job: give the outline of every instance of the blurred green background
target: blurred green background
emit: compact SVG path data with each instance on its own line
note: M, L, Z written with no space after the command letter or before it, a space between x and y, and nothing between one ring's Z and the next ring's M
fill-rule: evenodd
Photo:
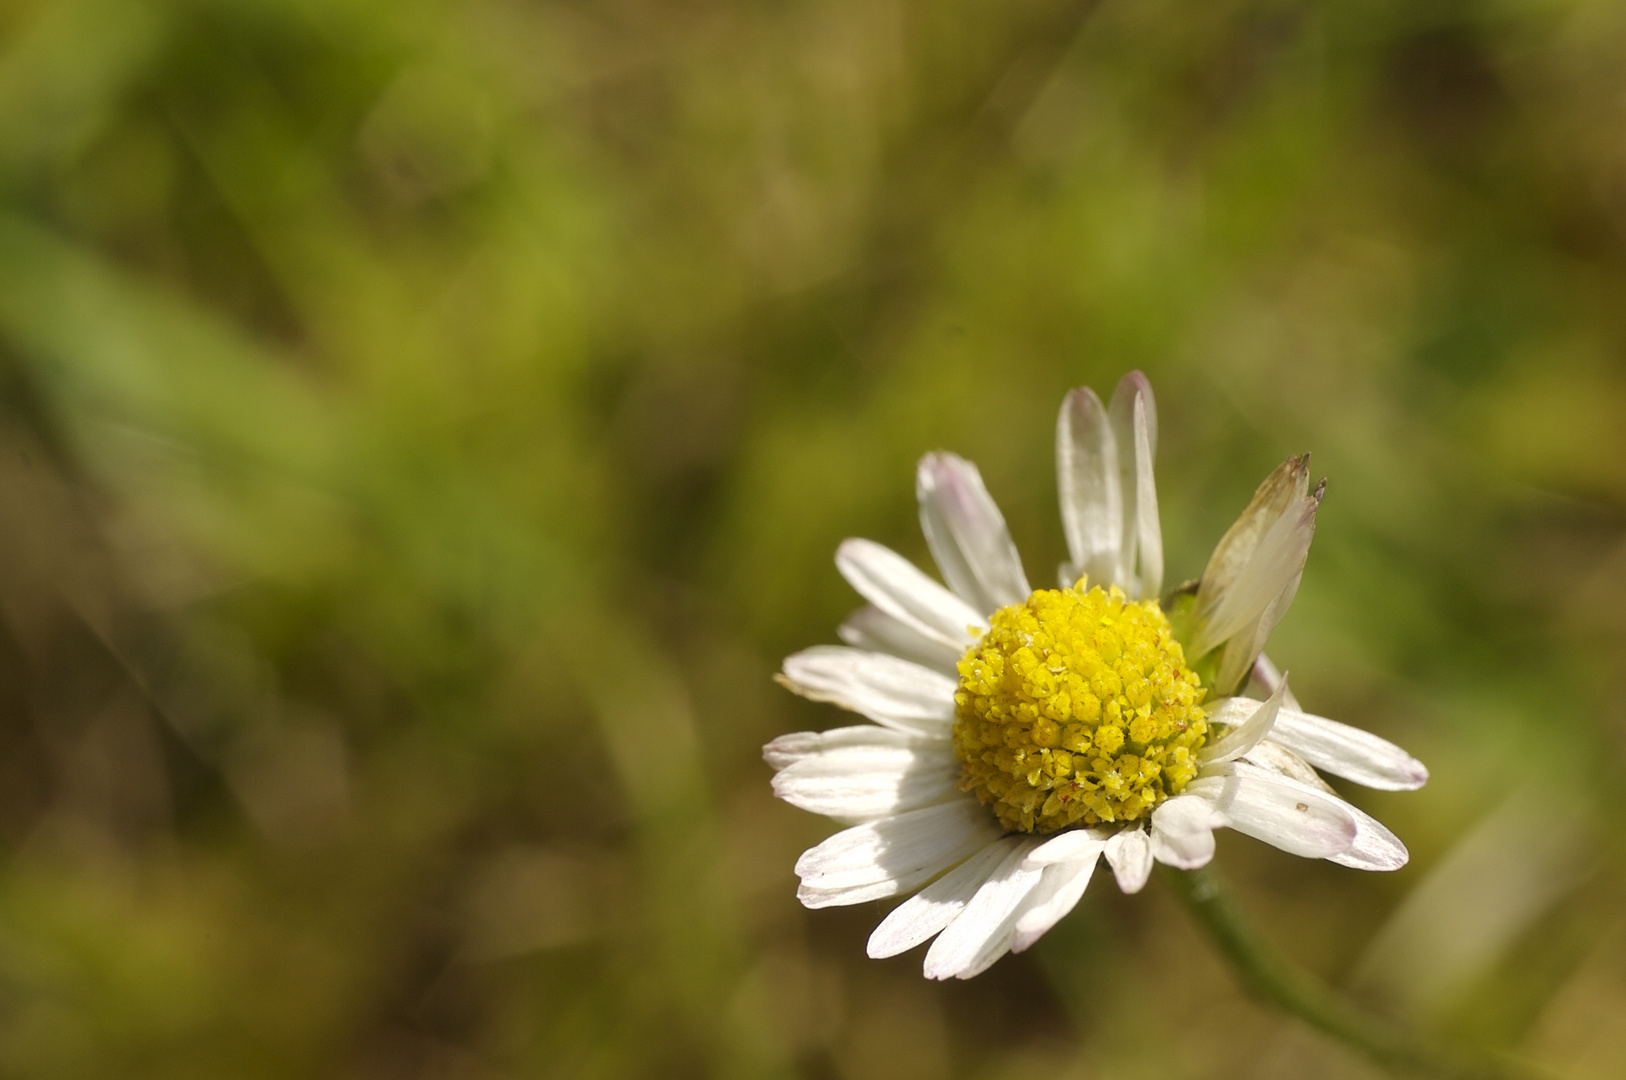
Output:
M1064 553L1053 491L1053 417L1065 389L1147 370L1163 413L1159 469L1171 580L1191 577L1261 477L1294 451L1332 480L1302 592L1271 646L1307 706L1398 740L1434 770L1418 794L1349 793L1411 845L1412 865L1386 877L1296 859L1224 833L1219 862L1283 949L1376 1007L1453 1037L1523 1053L1581 1079L1626 1073L1626 851L1619 842L1626 703L1626 7L1608 0L1010 0L463 0L7 0L0 8L0 1073L17 1077L1277 1078L1373 1076L1346 1053L1248 1000L1159 885L1125 899L1104 879L1041 945L964 985L924 982L918 954L869 962L863 941L887 905L806 913L794 901L793 859L832 826L772 800L759 745L777 734L845 721L770 684L782 655L824 641L856 602L830 563L843 536L868 535L919 559L912 464L939 446L978 461L1039 583Z

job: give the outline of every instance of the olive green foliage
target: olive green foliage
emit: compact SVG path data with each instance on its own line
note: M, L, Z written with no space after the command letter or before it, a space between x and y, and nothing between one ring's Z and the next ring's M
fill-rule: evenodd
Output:
M867 535L924 560L913 511L913 462L940 446L979 462L1039 584L1062 559L1050 440L1063 391L1144 368L1160 396L1159 476L1172 582L1191 577L1257 482L1292 452L1332 479L1301 593L1271 647L1307 706L1401 741L1434 771L1418 794L1347 793L1411 845L1412 865L1385 877L1299 860L1225 833L1219 859L1275 942L1325 977L1428 1029L1601 1079L1626 1072L1626 949L1620 845L1626 557L1626 7L1606 0L1009 0L9 0L0 15L0 1064L7 1077L1264 1077L1369 1076L1344 1053L1248 1000L1159 884L1124 899L1103 872L1080 908L1038 946L965 985L924 982L917 954L869 962L863 940L887 904L805 913L794 900L793 859L831 826L772 800L758 747L775 734L845 722L771 685L780 656L823 641L856 602L829 561L843 536Z

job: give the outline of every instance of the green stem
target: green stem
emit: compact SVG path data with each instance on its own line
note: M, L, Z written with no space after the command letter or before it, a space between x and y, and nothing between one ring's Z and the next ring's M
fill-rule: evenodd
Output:
M1547 1074L1518 1062L1446 1046L1395 1022L1362 1010L1286 957L1263 938L1211 869L1184 871L1160 867L1167 882L1251 992L1354 1049L1385 1069L1451 1080L1547 1080Z

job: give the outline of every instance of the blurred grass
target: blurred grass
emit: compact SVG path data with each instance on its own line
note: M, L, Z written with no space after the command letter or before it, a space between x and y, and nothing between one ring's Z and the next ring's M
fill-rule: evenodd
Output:
M266 0L17 0L0 7L0 952L0 1071L17 1076L887 1076L1360 1076L1362 1067L1245 1000L1166 898L1097 891L1043 944L966 985L925 984L915 956L871 963L861 946L880 909L802 912L790 865L827 826L770 799L760 743L840 719L768 683L782 654L826 639L854 601L829 562L841 537L866 534L923 559L912 507L912 463L937 446L978 460L1039 582L1060 559L1049 440L1063 390L1147 369L1164 410L1160 478L1172 577L1189 576L1264 473L1304 448L1333 482L1303 590L1272 648L1308 704L1407 744L1435 773L1417 795L1353 794L1411 844L1413 865L1385 878L1296 861L1227 835L1220 857L1286 949L1434 1029L1531 1054L1580 1078L1626 1067L1620 808L1626 589L1626 140L1626 13L1600 0L1000 4ZM1426 1003L1385 968L1383 941L1433 940L1472 968L1432 971ZM1460 908L1495 932L1449 945Z

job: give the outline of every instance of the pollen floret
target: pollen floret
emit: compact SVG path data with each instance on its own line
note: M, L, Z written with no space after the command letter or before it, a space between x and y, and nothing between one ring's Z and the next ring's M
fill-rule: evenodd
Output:
M990 631L960 660L953 743L962 765L960 787L977 795L1009 830L1045 833L1072 826L1137 820L1184 787L1197 772L1196 751L1204 744L1208 724L1200 705L1206 690L1185 663L1183 651L1156 601L1129 601L1121 589L1090 588L1082 577L1073 588L1035 591L1025 602L1000 609L990 620Z

